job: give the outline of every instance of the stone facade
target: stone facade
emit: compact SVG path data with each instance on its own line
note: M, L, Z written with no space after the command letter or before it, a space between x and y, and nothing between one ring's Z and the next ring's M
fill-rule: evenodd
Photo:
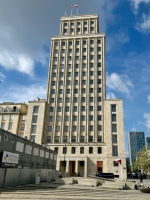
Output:
M105 56L106 48L105 33L100 33L99 29L98 14L92 15L73 16L65 17L61 17L60 28L60 35L51 38L51 47L47 93L47 100L29 101L28 110L26 110L27 117L24 132L24 136L40 144L42 144L58 152L57 163L57 170L61 171L66 176L71 176L74 172L78 173L82 176L93 175L98 171L107 172L111 172L122 178L126 178L126 165L124 139L123 110L122 100L118 99L110 100L106 99L106 75ZM120 166L116 164L115 160L120 157L123 163ZM17 129L13 132L18 135Z

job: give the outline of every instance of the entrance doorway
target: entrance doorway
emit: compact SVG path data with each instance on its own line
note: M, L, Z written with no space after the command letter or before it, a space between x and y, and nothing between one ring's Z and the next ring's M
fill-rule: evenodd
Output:
M70 176L72 176L75 171L75 161L69 161L69 166L70 172ZM77 173L77 172L76 171L76 173Z
M103 161L97 161L97 174L99 172L103 173Z

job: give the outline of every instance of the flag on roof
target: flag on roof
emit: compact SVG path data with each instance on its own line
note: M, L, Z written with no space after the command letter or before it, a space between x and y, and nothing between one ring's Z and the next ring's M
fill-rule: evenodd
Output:
M77 3L76 5L75 3L74 7L78 7Z
M116 161L116 163L120 163L121 165L121 160L122 162L121 158L118 158Z

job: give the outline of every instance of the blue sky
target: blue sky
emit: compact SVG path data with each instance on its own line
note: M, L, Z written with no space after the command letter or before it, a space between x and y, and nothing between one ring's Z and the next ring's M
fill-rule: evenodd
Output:
M64 16L65 12L70 16L70 5L79 4L79 14L88 14L99 13L99 19L100 32L106 32L106 44L107 48L106 53L107 90L107 98L123 98L124 110L124 126L126 142L126 151L128 151L127 146L127 133L130 131L144 131L146 136L150 136L150 48L150 0L74 0L16 0L0 1L0 78L1 82L0 87L0 102L12 101L15 102L27 102L37 97L46 98L46 93L48 73L48 68L50 45L50 37L59 34L59 29L60 17ZM76 10L73 8L73 14L76 14Z

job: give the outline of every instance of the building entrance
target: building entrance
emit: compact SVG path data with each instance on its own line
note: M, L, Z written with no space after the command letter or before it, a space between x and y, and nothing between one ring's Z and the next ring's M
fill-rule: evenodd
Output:
M99 172L103 173L103 161L97 161L97 172Z
M69 165L70 175L71 177L75 171L75 161L69 161ZM77 173L77 172L76 171L76 173Z

